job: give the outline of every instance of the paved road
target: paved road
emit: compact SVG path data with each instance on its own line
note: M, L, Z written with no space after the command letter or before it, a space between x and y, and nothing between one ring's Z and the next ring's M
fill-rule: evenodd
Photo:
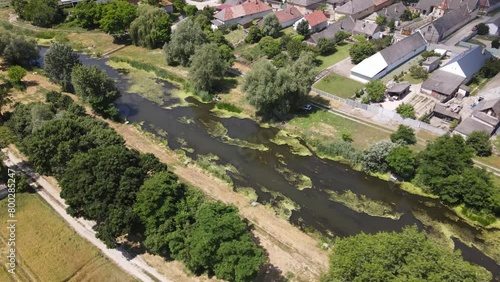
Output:
M447 45L449 45L453 46L457 44L459 42L465 37L471 33L472 33L472 28L479 23L487 21L490 17L484 16L481 17L472 21L468 24L461 28L450 37L446 40L443 42Z
M147 282L161 281L162 282L172 282L159 274L156 270L145 263L140 256L132 256L124 250L119 248L113 249L108 249L103 242L96 238L96 232L91 228L95 223L81 218L74 218L66 213L67 206L62 198L60 198L59 193L56 188L51 185L44 177L40 176L31 168L23 164L21 159L17 157L5 149L4 152L7 157L3 162L9 167L17 167L32 178L41 188L36 191L79 235L86 239L102 251L102 253L125 271L142 281Z

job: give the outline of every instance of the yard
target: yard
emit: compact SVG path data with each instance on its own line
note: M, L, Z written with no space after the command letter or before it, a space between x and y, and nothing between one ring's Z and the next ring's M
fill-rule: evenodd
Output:
M314 85L313 87L328 93L344 98L351 98L355 93L357 91L363 88L364 86L363 84L354 80L335 74L329 74Z
M16 200L16 248L18 263L14 281L134 281L134 279L120 269L101 254L98 249L75 233L37 194L22 193L17 195ZM2 265L0 269L0 279L5 282L6 272L5 265L7 257L6 252L7 247L5 243L9 232L8 228L1 228L0 235L0 241L2 241L0 261ZM3 211L7 209L7 199L2 199L0 203L0 209ZM8 219L6 212L1 212L0 219L3 223Z
M343 44L345 45L336 46L337 50L334 54L327 56L318 56L318 58L321 62L321 66L320 64L316 69L320 71L333 65L349 57L349 51L351 44Z
M423 82L423 80L421 79L416 79L411 76L409 72L407 73L403 76L402 81L405 81L411 84L418 84Z

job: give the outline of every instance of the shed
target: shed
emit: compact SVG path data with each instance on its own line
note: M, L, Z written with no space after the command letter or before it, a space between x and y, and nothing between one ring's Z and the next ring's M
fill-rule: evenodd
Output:
M393 98L396 97L400 100L401 99L407 94L409 93L410 87L410 83L404 82L396 84L395 84L388 89L387 88L386 95Z

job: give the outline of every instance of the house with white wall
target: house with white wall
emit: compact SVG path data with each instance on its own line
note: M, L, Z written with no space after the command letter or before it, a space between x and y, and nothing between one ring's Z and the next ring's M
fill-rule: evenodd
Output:
M365 83L369 81L382 78L388 73L417 55L426 50L426 45L427 43L423 36L418 32L417 32L399 41L364 60L351 69L350 77L355 80Z
M239 5L228 7L220 11L214 15L214 21L212 21L212 28L216 28L222 26L247 22L256 19L262 18L266 15L272 12L272 7L265 3L259 0L248 0Z
M318 10L308 14L304 14L303 18L297 21L293 24L294 28L296 31L299 24L299 23L303 21L307 21L309 25L309 28L310 32L316 32L323 29L327 27L328 23L328 19L325 14L321 11Z

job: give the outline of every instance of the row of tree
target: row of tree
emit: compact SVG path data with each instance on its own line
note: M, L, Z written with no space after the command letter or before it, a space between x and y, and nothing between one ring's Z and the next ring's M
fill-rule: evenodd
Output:
M417 143L413 130L409 127L400 124L398 131L391 135L391 141L382 141L373 145L364 152L362 164L364 170L371 172L385 172L390 171L407 181L412 181L429 192L439 196L445 202L451 205L465 204L466 207L480 213L500 215L500 191L494 184L490 175L486 170L474 167L472 159L474 155L484 156L490 154L492 149L487 132L473 132L466 141L459 135L443 135L427 145L426 149L418 153L413 152L408 146Z
M61 196L69 206L67 210L70 215L96 221L97 236L109 247L113 247L129 235L143 239L142 244L152 253L182 261L196 274L207 273L229 281L251 281L266 260L263 252L253 241L247 224L241 220L235 207L208 200L200 192L180 183L177 177L152 154L141 154L125 147L123 138L103 122L87 116L83 108L75 104L71 98L56 92L49 92L46 97L47 103L18 104L6 125L16 134L19 147L39 173L56 176L61 186Z
M34 25L44 27L49 27L55 24L59 23L64 20L65 16L64 11L60 8L58 0L10 0L10 4L13 8L16 13L20 18L24 20L29 21Z
M15 34L5 30L1 30L0 35L0 56L4 58L8 64L14 65L31 66L32 64L36 64L36 60L40 57L39 54L39 49L35 40L26 38L23 35Z

